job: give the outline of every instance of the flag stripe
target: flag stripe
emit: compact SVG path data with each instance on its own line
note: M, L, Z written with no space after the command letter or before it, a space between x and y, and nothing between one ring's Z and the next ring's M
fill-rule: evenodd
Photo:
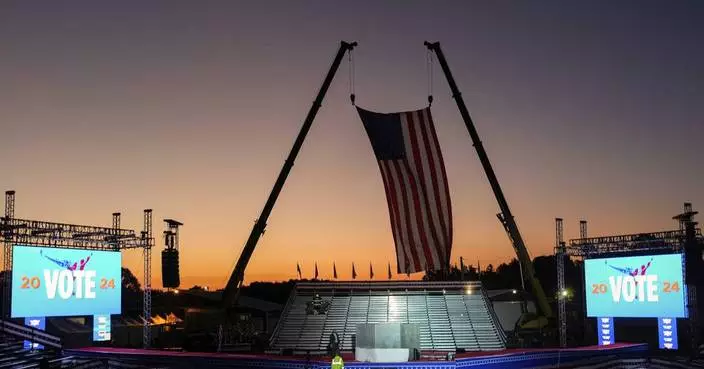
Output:
M415 113L407 113L406 116L408 130L407 141L411 148L413 160L407 160L414 174L414 178L421 191L415 191L422 199L421 205L423 209L423 223L419 225L421 229L425 229L425 233L430 235L425 246L430 252L433 258L433 264L437 266L443 259L441 249L443 248L436 231L437 222L433 218L431 223L432 213L425 180L427 177L423 168L423 157L427 157L426 153L421 150L425 147L418 143L424 141L422 136L418 136L420 126L418 116L414 117Z
M414 246L420 258L423 265L433 260L432 254L429 249L429 244L424 225L427 224L424 208L421 204L422 202L422 193L418 188L416 181L416 177L410 167L409 162L413 155L414 148L410 139L409 127L410 123L407 118L408 114L400 114L402 133L405 145L406 153L406 160L396 160L395 162L403 176L404 184L409 192L411 203L411 210L415 243Z
M392 169L391 172L393 178L398 187L403 206L401 207L404 218L404 227L403 231L407 242L408 248L413 259L413 266L410 270L415 271L422 270L422 257L419 252L417 231L413 222L415 219L415 215L411 206L409 203L413 201L409 195L409 191L407 182L398 161L391 161L389 164Z
M432 252L431 252L428 239L426 235L424 209L421 205L420 193L415 179L411 172L407 160L399 164L403 173L406 184L410 190L413 203L412 212L413 210L414 232L417 237L416 238L415 248L418 250L418 254L422 265L426 265L429 263L434 263L435 259Z
M402 252L404 261L403 266L403 270L411 269L411 270L415 269L416 261L414 255L411 251L410 245L410 241L407 236L405 209L402 201L398 201L401 194L400 184L393 174L393 171L389 162L382 161L381 164L384 169L385 177L388 181L391 195L390 201L394 208L396 217L395 228L392 228L393 232L399 235L399 242L401 247L396 247Z
M435 128L432 120L432 116L429 109L424 109L422 113L424 117L423 121L432 138L433 144L430 151L432 156L432 162L436 168L433 174L433 178L437 178L439 183L433 192L435 194L437 203L435 204L439 207L440 213L444 216L441 221L446 231L447 241L445 245L445 249L447 261L449 261L450 252L453 238L451 203L449 188L446 172Z
M392 234L395 244L399 245L401 241L400 235L398 234L399 224L398 226L399 216L397 212L397 208L395 199L395 195L390 188L391 181L388 178L388 174L382 161L378 162L382 176L382 180L386 194L390 217L390 221L392 229ZM396 253L398 273L401 273L401 267L407 263L406 251L401 247L396 247Z
M440 192L437 183L436 166L432 156L431 143L431 138L425 125L423 122L424 116L419 111L418 115L419 127L419 135L422 139L426 154L423 158L422 163L425 169L425 173L428 173L424 177L426 184L426 192L430 189L429 193L433 195L432 204L436 205L440 203L438 197ZM448 240L445 231L445 221L441 215L440 207L428 205L433 216L433 229L437 229L438 235L440 233L442 245L448 245ZM444 247L439 247L445 259L445 252Z
M432 193L434 197L435 211L441 214L438 218L439 226L443 229L443 233L446 237L445 244L447 244L446 223L445 215L442 211L442 203L440 191L440 184L439 184L441 176L439 176L437 170L438 162L434 150L434 145L429 140L426 144L426 149L429 168L430 166L430 174L428 177L432 185ZM428 126L427 116L423 115L423 130L426 137L431 138L427 124ZM446 253L443 246L442 251L443 255Z

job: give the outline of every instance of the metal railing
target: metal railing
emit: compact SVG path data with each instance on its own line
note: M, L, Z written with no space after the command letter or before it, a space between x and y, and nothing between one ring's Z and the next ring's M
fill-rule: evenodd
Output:
M34 328L18 324L4 320L0 320L0 332L18 338L41 344L45 346L57 349L61 349L62 347L61 339L59 337L49 334L44 331Z

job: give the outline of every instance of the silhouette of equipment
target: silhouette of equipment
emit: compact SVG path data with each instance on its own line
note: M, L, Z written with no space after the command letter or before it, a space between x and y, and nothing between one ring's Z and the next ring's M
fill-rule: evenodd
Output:
M426 41L425 46L435 53L446 78L463 120L465 124L488 180L496 198L501 212L497 216L504 227L511 241L525 275L524 277L530 283L541 313L547 318L552 318L553 314L542 286L536 276L531 259L502 190L474 124L455 81L452 75L447 62L438 42L431 43Z
M696 226L698 223L693 220L693 216L698 214L697 210L692 212L691 203L685 203L685 212L672 218L680 222L680 228L684 230L685 234L685 279L685 284L700 286L704 285L704 245L698 240L697 235Z
M340 343L338 334L336 332L332 332L329 337L329 340L327 348L328 350L328 355L333 356L335 356L339 354L339 349Z
M326 94L345 54L353 49L358 43L354 42L350 43L342 41L332 64L306 117L299 133L287 158L284 163L270 194L261 212L254 225L237 262L224 289L222 303L226 309L233 307L238 299L244 277L245 270L260 238L265 231L268 218L275 204L297 156L309 131Z
M171 219L164 219L168 229L164 232L165 244L165 248L162 252L162 283L164 288L178 288L180 284L179 257L179 243L178 230L182 223Z
M330 301L326 301L322 300L319 295L316 295L311 302L308 302L306 308L306 315L325 315L330 307Z

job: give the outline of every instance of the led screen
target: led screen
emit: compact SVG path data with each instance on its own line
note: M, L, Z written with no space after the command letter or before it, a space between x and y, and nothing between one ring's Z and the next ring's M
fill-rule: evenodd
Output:
M103 314L119 314L121 309L121 256L119 252L19 246L13 246L11 317L60 316L73 316Z
M45 317L25 317L25 325L30 327L44 331L46 328L46 321ZM32 349L36 349L43 350L44 346L38 343L29 341L30 340L23 340L23 348L26 350Z
M111 319L110 315L95 315L93 319L94 324L93 329L93 341L110 341L111 337Z
M664 255L638 256L585 260L585 277L587 312L588 317L666 317L680 318L686 316L685 305L685 287L683 283L682 254L669 254Z

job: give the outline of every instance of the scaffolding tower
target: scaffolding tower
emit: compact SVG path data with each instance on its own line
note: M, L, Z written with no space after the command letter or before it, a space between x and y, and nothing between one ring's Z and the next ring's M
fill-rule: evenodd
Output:
M152 236L152 209L144 209L144 218L143 229L139 235L133 230L119 228L121 213L112 213L112 227L104 227L51 222L44 221L15 218L15 191L5 191L5 210L4 217L0 218L0 230L4 244L3 251L3 279L0 284L2 291L1 312L3 318L10 318L10 305L11 301L13 245L19 245L107 251L119 251L131 249L142 249L144 258L143 297L143 347L148 348L151 343L150 319L151 315L151 249L154 245L154 240Z
M565 348L567 344L566 303L565 282L564 278L559 278L560 275L564 276L565 272L565 243L563 239L563 218L555 218L556 226L556 244L555 249L558 279L558 294L557 298L558 306L559 333L560 347Z

